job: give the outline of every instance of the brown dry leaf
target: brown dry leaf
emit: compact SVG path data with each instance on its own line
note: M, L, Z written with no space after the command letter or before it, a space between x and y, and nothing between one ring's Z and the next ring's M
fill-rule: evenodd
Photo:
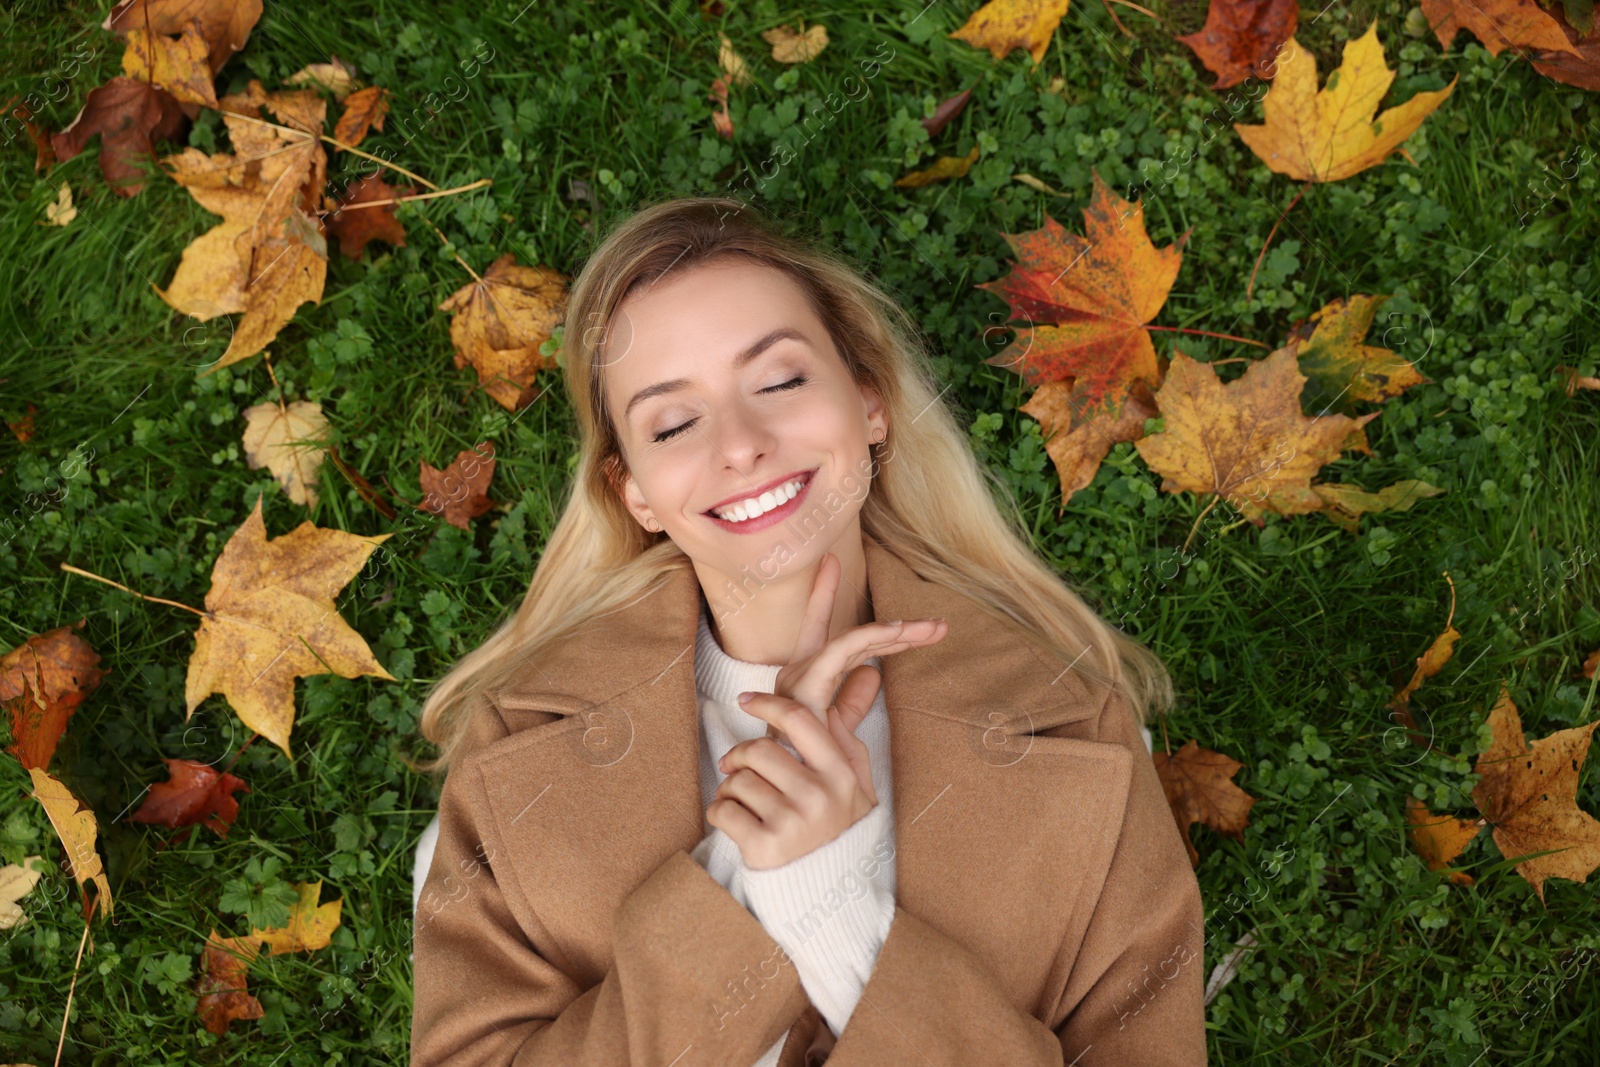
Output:
M18 96L13 95L10 101L0 108L0 114L20 123L36 148L34 168L35 172L43 171L57 162L49 132L42 126L32 121L35 112Z
M127 46L121 60L122 69L128 76L169 92L177 101L213 108L219 106L213 83L213 74L208 64L207 45L195 25L189 25L178 38L149 33L141 27L130 30L127 35Z
M251 939L265 943L273 955L321 949L330 945L332 932L337 929L341 922L342 897L323 905L318 905L322 885L320 881L296 884L299 899L291 908L289 921L286 927L251 931Z
M565 317L568 277L546 267L528 267L516 263L514 253L505 253L490 266L480 280L468 284L442 302L438 310L454 313L450 331L457 370L471 364L488 394L509 411L518 411L538 397L540 391L534 384L537 371L556 366L555 361L540 354L539 349Z
M801 21L798 31L784 24L760 33L761 38L771 46L771 55L775 61L788 64L808 62L815 58L830 43L825 25L813 24L808 30Z
M712 115L714 127L720 136L730 140L734 137L735 127L728 107L729 89L727 76L723 75L714 80L707 95L717 106Z
M321 213L327 158L318 141L325 115L325 101L313 90L267 93L256 79L244 92L223 97L219 103L237 155L218 153L208 156L193 147L162 160L164 168L205 208L224 220L189 244L167 290L155 290L170 306L203 322L222 314L244 312L222 357L202 373L201 377L263 351L304 302L320 302L326 275L326 240L310 212ZM281 122L254 121L264 106Z
M1174 38L1190 47L1217 78L1210 88L1217 90L1231 87L1253 76L1269 80L1275 72L1277 55L1296 30L1298 19L1297 0L1210 0L1205 24L1200 31Z
M1600 649L1597 649L1588 656L1583 665L1583 672L1585 678L1593 679L1598 670L1600 672Z
M67 128L50 136L50 143L57 160L68 161L83 151L93 136L102 135L99 166L115 194L127 198L142 191L144 183L138 160L154 157L154 141L175 140L188 120L177 99L164 90L153 88L142 81L119 74L90 92L82 109Z
M365 640L340 617L332 597L360 572L370 554L392 534L363 537L305 522L289 533L268 541L259 496L253 512L228 541L212 571L212 583L205 600L207 612L195 636L196 649L190 660L185 690L188 716L211 694L222 693L246 726L289 753L288 740L295 713L294 678L333 672L347 678L368 675L395 680L376 660Z
M991 0L973 13L959 29L948 34L949 38L963 40L974 47L988 50L996 60L1004 60L1012 51L1020 48L1030 52L1035 68L1042 59L1057 27L1068 10L1069 0Z
M1245 143L1271 170L1302 181L1329 182L1348 177L1379 163L1395 151L1452 92L1458 77L1442 90L1417 92L1404 103L1372 117L1396 75L1386 64L1377 36L1375 16L1364 36L1345 42L1341 66L1329 75L1326 87L1318 92L1315 56L1290 37L1264 100L1264 125L1233 124Z
M1593 390L1600 390L1600 377L1582 375L1578 368L1558 364L1554 372L1565 377L1564 389L1567 396L1574 396L1578 389Z
M747 86L752 84L747 64L736 52L726 34L719 34L719 65L724 72L730 86Z
M82 890L85 921L90 921L96 912L108 918L112 913L113 905L109 882L96 847L98 830L95 815L62 782L38 768L30 768L29 772L34 785L33 795L41 804L64 847L74 877ZM96 886L96 893L92 901L88 894L88 885L91 881Z
M1200 748L1192 738L1173 756L1160 751L1153 755L1156 770L1193 865L1198 867L1199 855L1189 835L1189 827L1197 821L1239 841L1249 820L1249 812L1256 800L1231 780L1243 764L1223 754Z
M336 55L330 55L330 62L310 64L285 79L285 84L295 86L319 85L329 90L338 102L343 102L344 98L360 86L355 70L345 63Z
M1113 415L1101 415L1073 426L1075 412L1070 400L1073 384L1070 378L1065 381L1046 382L1040 386L1020 409L1040 422L1046 450L1056 469L1062 492L1059 509L1065 509L1073 494L1091 483L1102 462L1114 444L1143 437L1146 419L1158 417L1158 411L1148 385L1141 381L1134 381L1119 410Z
M225 838L238 813L239 805L233 794L238 791L251 792L249 786L241 779L225 771L220 772L209 765L186 759L167 758L169 780L151 784L144 804L128 818L133 821L179 828L201 824Z
M1563 32L1561 23L1532 0L1474 0L1470 3L1458 3L1454 0L1421 0L1421 11L1436 33L1442 49L1448 51L1455 36L1464 29L1474 36L1493 57L1508 47L1524 51L1538 49L1572 53L1576 51Z
M1451 624L1454 608L1454 591L1452 582L1452 604L1444 631L1435 638L1423 655L1417 658L1414 673L1409 682L1392 696L1389 707L1396 710L1409 702L1411 696L1425 680L1438 674L1452 657L1454 645L1461 635Z
M8 420L7 424L9 429L19 442L27 443L33 437L35 430L35 421L36 407L29 401L26 414L20 419L13 421Z
M1379 307L1392 297L1385 295L1372 296L1357 294L1347 298L1337 298L1290 328L1286 344L1294 344L1301 371L1310 379L1301 397L1303 409L1320 414L1329 409L1350 413L1356 401L1383 402L1414 386L1433 382L1420 374L1413 363L1386 348L1360 343L1366 338Z
M976 144L966 157L941 156L930 168L912 172L896 180L893 184L898 188L919 188L938 181L964 177L980 156L980 148Z
M339 454L336 446L330 445L328 452L328 457L339 471L352 485L360 496L388 519L393 520L396 515L395 509L370 482L344 460Z
M972 89L967 89L940 102L931 117L920 120L931 138L936 136L955 118L964 110L972 95Z
M1516 870L1531 884L1543 905L1545 880L1552 876L1582 883L1600 864L1600 821L1576 806L1580 768L1588 752L1591 736L1600 721L1558 731L1529 744L1525 738L1519 713L1504 685L1489 718L1494 743L1477 758L1473 768L1480 776L1472 797L1493 828L1494 841L1506 859L1549 850L1561 851L1516 863Z
M1425 860L1430 871L1436 871L1449 867L1455 859L1476 836L1485 824L1485 820L1481 818L1475 820L1433 815L1421 800L1407 796L1406 819L1408 836L1416 852ZM1448 879L1454 884L1468 886L1474 884L1473 876L1463 871L1452 871Z
M335 212L324 217L324 224L329 235L337 238L341 253L351 260L360 258L368 241L381 240L398 248L406 245L406 232L395 215L396 204L387 204L372 208L345 210L349 206L379 200L395 199L416 195L416 188L409 186L393 187L375 174L365 176L348 188L346 195L339 200Z
M196 1008L207 1030L219 1036L226 1033L231 1021L258 1019L264 1014L262 1006L256 998L247 992L247 975L249 964L259 953L259 944L252 938L223 938L211 929L202 956L202 974L195 989L199 997Z
M1288 346L1250 364L1241 377L1224 385L1210 365L1196 361L1177 350L1156 398L1166 429L1134 442L1148 466L1164 476L1161 490L1216 494L1234 504L1245 518L1256 522L1267 510L1288 516L1322 510L1326 503L1309 485L1320 468L1338 457L1354 429L1377 417L1377 412L1355 418L1343 415L1308 417L1301 412L1299 397L1305 381Z
M70 626L62 626L29 638L0 659L0 705L4 706L11 724L12 741L7 749L27 769L47 769L70 717L109 671L98 666L102 657Z
M328 425L320 404L299 399L285 406L277 403L264 403L251 406L242 413L248 424L242 437L249 469L257 469L266 466L284 489L290 500L310 508L318 502L319 470L327 448Z
M1360 516L1366 514L1409 510L1418 500L1443 494L1445 490L1416 479L1405 479L1370 493L1359 485L1344 483L1317 483L1310 486L1325 503L1321 514L1352 535L1359 535Z
M0 931L26 924L28 917L18 902L32 890L41 878L44 868L41 856L27 856L21 865L9 864L0 869Z
M1533 50L1530 54L1530 62L1536 71L1560 83L1600 93L1600 29L1591 28L1587 34L1582 34L1564 18L1559 23L1569 45L1568 49Z
M389 110L388 90L374 86L350 93L342 101L344 109L336 125L334 138L346 146L359 147L370 128L383 131L385 118Z
M126 36L134 29L147 30L159 34L179 35L198 20L200 35L205 39L211 71L214 75L233 54L243 49L262 13L262 0L123 0L106 16L101 28Z
M470 530L470 520L493 507L486 493L496 465L491 449L490 457L485 461L481 454L473 450L461 450L454 461L441 471L422 460L420 466L419 484L426 495L423 507L436 514L442 514L446 521L464 530Z

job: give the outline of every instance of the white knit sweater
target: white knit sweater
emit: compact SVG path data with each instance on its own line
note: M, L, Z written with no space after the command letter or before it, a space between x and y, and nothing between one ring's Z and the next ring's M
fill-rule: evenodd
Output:
M738 846L721 829L713 828L691 855L755 917L792 960L807 996L837 1038L860 998L895 915L894 830L886 703L881 689L855 734L867 744L878 804L835 839L782 866L757 871L745 867ZM716 763L736 742L766 736L767 722L743 710L736 701L740 691L772 693L780 666L749 663L732 658L718 645L702 608L695 653L695 680L700 712L702 795L707 806L725 777ZM786 1033L756 1062L755 1067L776 1066ZM779 741L793 755L799 755L788 741ZM882 671L880 658L865 661Z

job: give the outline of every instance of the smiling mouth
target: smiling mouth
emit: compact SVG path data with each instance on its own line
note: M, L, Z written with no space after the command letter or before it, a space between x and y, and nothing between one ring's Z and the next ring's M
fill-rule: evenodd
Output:
M737 525L755 520L774 512L783 510L804 492L816 471L810 471L796 477L774 489L736 503L709 510L704 514L731 525Z

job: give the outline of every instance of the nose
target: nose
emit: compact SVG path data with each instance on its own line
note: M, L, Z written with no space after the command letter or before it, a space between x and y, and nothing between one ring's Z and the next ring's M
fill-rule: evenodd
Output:
M770 429L761 419L755 409L743 404L734 404L718 413L713 443L730 467L741 470L754 470L763 458L774 450L775 439Z

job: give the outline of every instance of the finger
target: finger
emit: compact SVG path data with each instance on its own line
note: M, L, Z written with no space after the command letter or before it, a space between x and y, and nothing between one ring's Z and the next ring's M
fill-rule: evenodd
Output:
M705 817L707 824L716 829L720 829L742 849L762 828L762 824L758 818L737 801L729 798L716 798L706 807Z
M839 691L836 702L838 713L852 736L871 709L881 688L882 676L880 671L869 663L852 669Z
M738 770L748 770L757 774L786 797L794 797L807 786L815 776L815 772L807 770L797 753L780 739L769 741L764 737L741 742L729 749L718 763L718 767L730 779Z
M907 622L866 624L841 635L825 649L819 658L822 668L836 679L863 664L866 659L889 655L916 647L937 643L948 634L948 624L942 620L914 620Z
M799 754L805 765L819 774L835 779L851 772L842 752L822 719L803 703L776 694L754 693L751 700L742 706L746 712L764 720L782 732ZM782 789L785 784L774 781Z
M812 589L805 608L795 649L788 662L799 662L816 654L826 644L842 568L836 556L830 552L825 552L818 566Z
M855 773L858 784L875 806L877 802L877 796L871 772L870 753L867 745L854 735L837 707L830 706L828 710L829 729Z
M718 786L715 796L736 801L765 825L788 806L784 794L758 772L747 767L740 767L726 777Z

